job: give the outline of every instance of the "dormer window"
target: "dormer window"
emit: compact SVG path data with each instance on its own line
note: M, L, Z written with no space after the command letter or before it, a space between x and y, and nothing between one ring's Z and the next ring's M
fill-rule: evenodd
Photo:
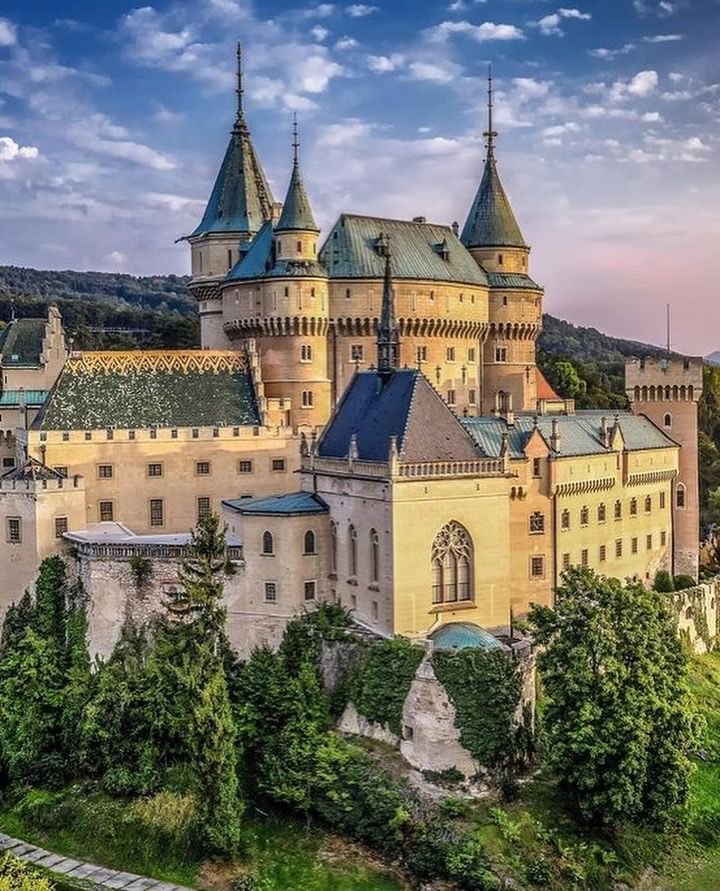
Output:
M388 236L384 233L380 233L379 237L375 240L375 248L379 256L383 257L387 257L389 254L389 241Z
M450 256L449 246L446 239L444 237L443 241L435 245L435 250L440 256L443 260L448 261Z

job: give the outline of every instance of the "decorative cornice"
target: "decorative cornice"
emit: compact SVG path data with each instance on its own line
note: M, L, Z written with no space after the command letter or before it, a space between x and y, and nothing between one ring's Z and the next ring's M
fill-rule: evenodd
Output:
M72 355L63 367L66 374L126 374L142 372L147 373L179 373L183 374L200 373L237 373L246 371L246 361L243 353L234 351L204 350L186 351L126 351L86 352Z
M552 494L557 497L584 494L588 494L611 489L615 486L617 481L615 477L597 479L557 484L553 487Z
M676 469L665 469L667 470L649 471L651 472L629 474L627 480L626 486L635 486L653 484L661 482L672 481L677 475Z

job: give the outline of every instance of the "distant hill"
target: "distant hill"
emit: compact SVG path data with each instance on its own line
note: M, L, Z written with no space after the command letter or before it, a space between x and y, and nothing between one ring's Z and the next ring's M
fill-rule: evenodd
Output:
M716 366L720 366L720 351L716 351L705 357L705 361L710 364Z

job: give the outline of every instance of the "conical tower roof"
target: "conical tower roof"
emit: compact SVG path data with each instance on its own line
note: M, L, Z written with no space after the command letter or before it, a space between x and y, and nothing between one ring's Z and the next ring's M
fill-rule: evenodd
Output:
M494 148L494 139L497 134L493 129L492 120L492 75L489 73L488 100L488 129L484 134L487 139L487 152L482 179L463 229L460 240L467 248L478 247L527 247L512 209L499 177Z
M271 219L274 199L254 147L244 114L242 76L241 49L238 44L238 100L237 115L226 152L203 217L191 237L213 233L256 233L267 220Z
M280 218L276 227L276 232L299 230L320 232L319 228L315 221L303 180L299 164L298 151L299 144L297 136L297 122L294 126L294 162L290 182Z

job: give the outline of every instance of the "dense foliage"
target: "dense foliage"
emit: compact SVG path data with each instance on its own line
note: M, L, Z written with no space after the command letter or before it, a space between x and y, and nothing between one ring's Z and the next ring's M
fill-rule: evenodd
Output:
M0 855L0 891L52 891L52 886L49 880L11 854Z
M386 726L398 737L401 733L403 705L418 667L423 657L423 649L403 637L377 643L369 649L362 663L355 672L350 684L349 695L358 712L369 720Z
M694 739L693 716L687 700L687 657L676 632L675 621L664 597L637 584L622 585L619 581L596 576L590 569L569 569L557 593L555 609L537 606L530 612L538 644L545 648L539 660L546 700L544 712L547 760L585 818L613 825L625 821L647 820L661 822L681 813L687 800L690 769L689 752Z

